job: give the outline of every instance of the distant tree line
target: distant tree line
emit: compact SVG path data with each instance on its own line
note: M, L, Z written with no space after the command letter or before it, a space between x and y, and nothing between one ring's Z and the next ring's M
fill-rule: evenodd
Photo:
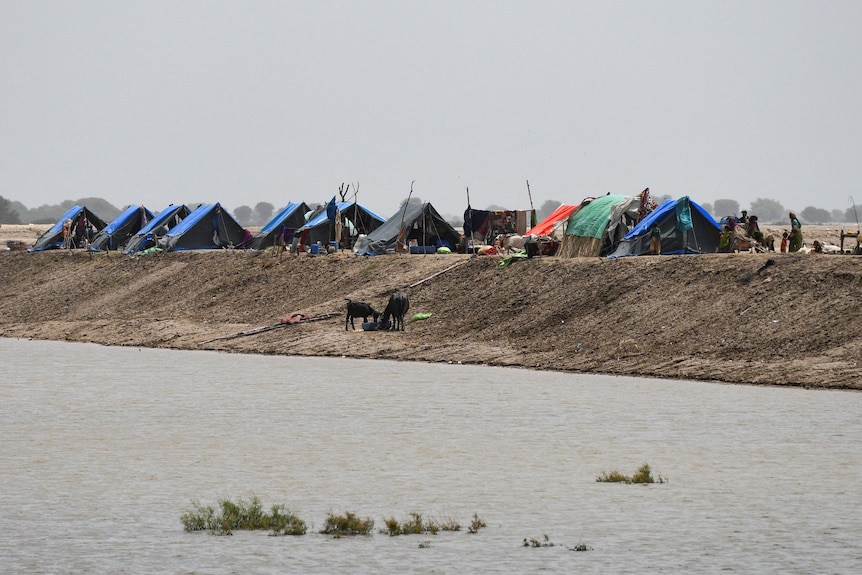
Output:
M0 223L13 224L53 224L67 211L75 205L84 205L108 223L116 217L128 206L118 208L102 198L91 197L65 201L52 205L47 204L30 209L20 202L12 201L0 196ZM796 213L802 222L810 224L841 223L858 223L862 208L850 207L844 210L837 209L829 210L808 206ZM758 197L746 208L749 215L756 215L762 224L782 223L787 221L789 210L776 200ZM241 205L231 212L242 226L262 226L269 222L275 212L275 206L268 202L259 202L253 207ZM728 199L719 199L712 203L699 204L718 220L727 216L739 216L741 211L739 201ZM551 214L562 202L555 200L546 200L536 211L539 222ZM446 214L442 216L454 226L463 225L463 214ZM653 196L653 199L659 204L671 196ZM486 210L501 210L506 208L491 204ZM418 203L422 201L419 197L410 197L410 203ZM189 208L196 208L199 203L188 203Z

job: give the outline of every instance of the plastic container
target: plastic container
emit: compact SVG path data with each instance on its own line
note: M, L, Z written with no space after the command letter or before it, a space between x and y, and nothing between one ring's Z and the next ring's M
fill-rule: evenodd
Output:
M316 255L319 254L320 250L320 246L317 244L312 244L309 251L312 255Z

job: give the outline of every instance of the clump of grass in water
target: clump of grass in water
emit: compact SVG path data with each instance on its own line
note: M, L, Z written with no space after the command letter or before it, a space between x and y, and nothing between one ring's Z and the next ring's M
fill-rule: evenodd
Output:
M307 527L305 522L282 505L272 506L272 513L271 517L272 523L270 528L273 535L290 535L294 536L303 535L307 533Z
M574 546L567 548L571 551L580 552L591 551L594 549L593 548L585 543L581 542Z
M541 547L552 547L556 545L552 542L551 542L547 534L543 534L543 539L544 540L540 541L534 538L529 539L525 538L523 542L523 546L526 547L540 548Z
M306 533L305 522L287 509L284 505L273 505L271 514L264 513L260 498L254 496L247 501L241 499L236 502L225 499L219 500L219 512L212 506L204 506L193 500L192 509L185 511L180 517L186 531L209 531L218 535L232 535L234 530L271 530L273 535L302 535Z
M471 521L471 524L468 529L468 533L473 534L477 533L479 529L487 527L485 521L480 518L475 512Z
M447 531L460 531L461 527L459 523L452 518L446 518L441 521L430 519L425 520L420 512L410 512L410 518L402 523L393 517L384 520L386 528L380 532L388 533L391 536L428 533L433 534L437 534L440 530Z
M595 479L598 482L630 483L630 478L616 470L608 472L604 472Z
M633 484L642 484L663 483L667 480L659 475L657 479L653 477L651 467L645 463L636 471L634 475L630 476L625 475L616 470L608 472L604 472L596 478L596 482L611 482Z
M358 518L353 512L346 512L345 515L334 515L330 512L325 521L320 533L330 535L337 537L353 535L367 535L372 532L374 521L369 518L364 519Z

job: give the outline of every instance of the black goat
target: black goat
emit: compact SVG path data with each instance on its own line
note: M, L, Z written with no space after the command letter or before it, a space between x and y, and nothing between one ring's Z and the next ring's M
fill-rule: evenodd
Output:
M374 322L377 322L380 313L374 310L368 303L355 301L347 299L347 313L345 326L345 330L348 330L348 323L355 331L355 326L353 320L357 317L362 317L365 323L370 315L373 317Z
M406 293L399 291L395 291L391 296L382 316L381 321L383 329L398 330L404 331L404 318L409 308L409 299Z

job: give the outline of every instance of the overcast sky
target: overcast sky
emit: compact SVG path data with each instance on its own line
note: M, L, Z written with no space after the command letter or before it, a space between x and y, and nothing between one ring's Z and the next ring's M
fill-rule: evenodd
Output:
M155 211L178 202L220 202L228 208L265 201L280 207L291 201L320 202L333 197L341 183L359 184L359 201L382 215L391 215L410 190L445 213L461 213L466 206L466 187L474 207L528 208L527 179L536 209L547 199L575 203L588 196L638 193L647 185L655 195L689 196L702 204L729 197L745 208L756 198L771 198L798 212L807 206L843 210L862 199L862 70L862 1L513 1L501 0L367 1L0 0L0 195L31 207L90 196L102 197L119 207L142 202Z

